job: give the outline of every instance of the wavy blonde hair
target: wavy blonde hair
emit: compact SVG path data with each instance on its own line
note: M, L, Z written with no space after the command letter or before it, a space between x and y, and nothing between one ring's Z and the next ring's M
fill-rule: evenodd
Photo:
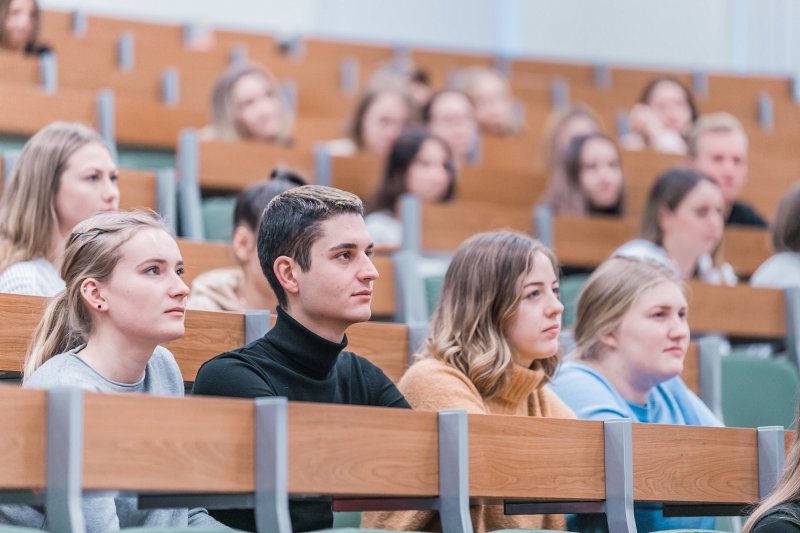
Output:
M538 241L519 233L503 231L474 235L458 248L446 273L440 300L432 319L431 332L416 359L434 358L454 367L467 376L484 398L490 399L503 388L513 361L513 354L505 333L507 325L517 311L522 298L524 277L532 270L536 253L542 253L547 256L555 272L559 271L557 260L551 251ZM556 354L550 358L534 361L531 368L544 370L546 381L552 376L560 359Z
M0 272L17 262L41 258L54 261L59 251L55 249L59 231L59 222L55 207L55 202L62 176L70 158L77 150L90 143L96 143L108 147L103 139L92 129L77 123L55 122L38 131L24 146L18 161L11 174L0 201Z
M608 259L597 268L588 279L578 298L574 328L575 349L569 355L569 359L597 359L602 356L604 349L601 337L617 329L622 321L623 317L643 292L665 281L674 283L685 291L684 284L666 267L653 261L620 256Z
M23 376L25 380L45 362L53 356L67 351L87 342L92 326L91 316L80 293L82 282L90 277L102 282L109 279L122 255L120 248L140 230L153 228L168 231L164 223L155 213L134 211L130 212L106 213L95 215L78 224L70 234L66 246L61 271L66 287L51 300L33 334L32 340L25 357Z

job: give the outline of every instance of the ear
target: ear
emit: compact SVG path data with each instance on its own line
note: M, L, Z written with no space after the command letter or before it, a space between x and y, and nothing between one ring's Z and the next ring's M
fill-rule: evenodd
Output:
M614 350L618 347L617 336L617 330L613 330L613 331L602 334L599 337L599 341L608 349Z
M273 265L273 271L279 283L287 294L295 294L299 293L300 287L298 275L301 270L300 267L295 260L287 256L279 256L275 261Z
M255 251L255 235L249 228L243 225L239 225L234 229L232 244L234 255L240 263L246 263Z
M80 290L80 295L89 308L95 311L102 312L106 311L108 308L107 301L102 293L102 289L98 281L93 278L88 278L82 282Z

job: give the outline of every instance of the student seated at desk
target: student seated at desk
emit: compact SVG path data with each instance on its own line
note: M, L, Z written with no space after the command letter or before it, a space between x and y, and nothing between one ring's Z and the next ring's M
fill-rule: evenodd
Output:
M65 287L59 273L64 252L64 243L76 224L99 212L117 211L119 205L118 170L104 141L94 130L76 123L54 122L36 133L25 145L0 200L0 292L41 296L53 296Z
M211 105L213 123L201 130L201 136L208 140L253 140L288 145L292 140L293 116L283 98L277 80L271 72L258 64L232 65L217 79L213 88Z
M77 225L68 238L61 271L67 287L50 301L36 330L25 360L23 386L33 388L77 387L94 392L139 393L174 396L183 396L184 385L181 372L171 353L159 345L183 336L186 298L190 289L182 282L183 262L177 244L162 222L143 212L98 214ZM227 529L208 516L205 510L184 508L139 510L136 497L114 496L95 496L84 498L82 507L87 533L105 533L128 527L174 527L199 526ZM45 516L34 508L22 505L2 505L0 509L0 522L49 530Z
M415 128L405 131L395 142L387 158L383 179L374 198L370 203L365 222L370 235L377 246L400 246L402 242L402 223L399 217L398 206L401 195L410 193L427 202L444 202L452 199L456 189L457 173L448 145L441 139L433 135L424 128Z
M195 394L249 398L280 396L299 401L408 408L407 403L391 381L377 366L345 349L347 345L346 329L352 324L370 320L373 282L379 275L371 260L373 245L362 219L363 206L357 196L331 187L308 185L291 189L275 197L264 212L259 230L258 251L262 269L278 299L277 322L263 337L245 346L217 356L204 364L198 371L193 390ZM329 528L334 520L329 500L290 500L290 511L293 531L298 532ZM221 521L236 528L254 532L255 520L252 508L211 512Z
M471 413L562 418L574 418L574 414L558 397L545 387L558 364L559 337L563 306L559 299L558 265L552 252L540 243L524 235L510 232L481 233L467 240L459 247L446 273L440 301L433 318L430 335L398 386L415 410L463 409ZM554 515L524 516L506 516L502 505L473 505L470 510L475 531L482 532L503 529L564 529L564 517ZM441 531L437 513L429 511L399 511L392 512L365 513L362 527L412 531Z
M670 270L654 262L623 257L614 257L601 264L588 280L578 300L574 332L575 348L557 373L550 387L581 419L600 420L627 417L635 422L688 425L715 426L722 425L696 395L688 389L680 377L689 343L688 308L682 283ZM641 503L634 506L638 531L657 531L682 528L714 529L714 518L664 518L659 505ZM602 515L577 515L569 530L584 532L606 531L606 518Z
M773 247L776 253L759 266L750 279L751 285L759 287L786 288L800 286L800 183L791 188L781 201L772 228L772 235Z
M219 311L243 312L256 309L274 311L277 305L277 300L262 272L258 256L257 239L260 220L265 208L273 198L282 192L306 183L299 175L287 170L275 170L268 181L252 184L238 195L234 210L234 230L232 242L233 253L240 266L212 270L199 275L193 280L192 289L187 305L191 309Z
M37 0L0 0L0 48L7 50L22 52L27 55L37 55L49 52L51 48L39 42L39 34L41 14Z
M719 246L722 238L724 222L724 200L718 185L708 177L693 170L674 168L659 176L650 191L642 221L639 237L622 245L611 255L646 259L658 262L674 271L683 280L697 279L716 285L735 285L738 279L730 264L723 262L719 256Z

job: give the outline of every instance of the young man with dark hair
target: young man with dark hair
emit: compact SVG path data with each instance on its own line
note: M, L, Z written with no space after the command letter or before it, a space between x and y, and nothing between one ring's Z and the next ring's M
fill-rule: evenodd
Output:
M265 336L239 349L219 355L204 364L198 372L194 386L194 394L240 397L286 396L289 400L409 408L405 399L380 369L365 359L344 350L347 344L345 331L351 324L369 320L372 286L378 274L371 260L373 246L364 224L362 203L355 195L333 188L311 185L292 189L277 196L269 204L262 218L258 238L258 252L262 269L279 301L277 323ZM309 531L332 527L331 501L292 500L290 507L293 532ZM226 510L211 513L219 520L234 528L255 531L253 510Z

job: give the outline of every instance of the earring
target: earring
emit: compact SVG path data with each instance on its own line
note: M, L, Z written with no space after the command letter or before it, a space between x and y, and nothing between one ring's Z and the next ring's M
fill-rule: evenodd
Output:
M100 304L98 304L97 307L98 310L102 309L102 305Z

